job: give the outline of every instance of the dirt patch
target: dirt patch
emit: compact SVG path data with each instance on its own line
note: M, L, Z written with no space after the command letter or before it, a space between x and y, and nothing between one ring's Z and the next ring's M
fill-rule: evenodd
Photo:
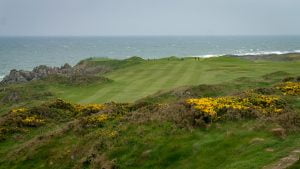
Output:
M286 169L290 167L296 163L299 159L300 153L300 149L297 149L293 151L286 157L281 158L280 160L270 165L263 167L263 169Z

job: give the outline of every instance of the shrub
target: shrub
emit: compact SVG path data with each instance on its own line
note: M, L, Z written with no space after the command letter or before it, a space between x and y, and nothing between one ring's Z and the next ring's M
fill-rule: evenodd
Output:
M1 119L0 124L0 137L2 138L8 133L13 133L21 131L27 127L38 127L44 125L50 121L57 123L58 122L62 122L69 121L79 116L89 115L97 113L102 110L104 110L106 106L102 104L90 104L86 105L74 104L68 102L61 99L56 99L56 100L32 107L31 108L21 107L13 109L5 116ZM108 119L108 115L104 114L99 115L91 116L84 118L86 125L101 126ZM7 130L1 128L7 129L7 126L17 129L15 130L8 130L11 132L3 132Z
M61 99L56 99L56 100L52 102L49 104L48 105L49 108L53 108L60 109L64 110L75 111L75 109L74 105Z
M293 77L287 77L283 79L282 82L284 82L295 81L295 78Z
M267 95L271 95L275 93L277 91L273 88L256 88L258 89L254 89L253 92L260 94Z
M93 104L83 105L77 104L73 107L75 107L75 111L81 113L85 114L86 115L94 114L99 112L100 111L105 109L105 106L102 104Z
M15 114L21 113L25 113L29 111L27 108L22 107L20 108L13 109L12 108L11 113L17 113Z
M287 82L279 84L276 88L280 90L282 92L283 92L284 95L291 95L295 96L300 95L300 82Z
M291 111L288 111L288 112L281 114L280 114L272 119L289 132L293 132L298 131L300 130L300 117L299 113Z
M42 119L37 117L38 116L29 116L24 119L22 121L21 119L22 125L30 127L37 127L43 125L45 122L46 121Z
M90 127L103 127L104 123L109 120L110 117L106 114L96 114L98 115L94 115L86 117L80 118L80 120L79 120L75 130L80 131L85 128Z
M117 131L103 128L103 129L100 130L95 133L96 136L100 138L104 138L102 137L109 138L115 138L118 134L118 132Z
M6 127L0 127L0 141L4 141L7 137L8 134L11 134L19 132L24 132L27 130L15 127L10 127L4 126Z
M108 120L108 115L106 114L102 114L94 116L88 118L88 123L95 124L102 124L106 121Z
M239 114L242 116L265 116L282 113L286 103L277 96L264 95L253 93L248 92L238 96L229 96L214 98L208 98L190 99L186 100L187 104L192 105L195 109L199 111L199 113L205 117L209 118L211 121L215 121L221 118L224 114L228 113L235 114Z
M19 112L21 111L13 111L17 109L14 109L11 113L6 116L3 121L1 125L0 123L0 127L3 126L7 126L20 128L25 127L38 127L44 124L45 123L45 119L44 119L40 116L32 114L31 114L30 110L26 111ZM23 109L19 109L17 110L21 110Z

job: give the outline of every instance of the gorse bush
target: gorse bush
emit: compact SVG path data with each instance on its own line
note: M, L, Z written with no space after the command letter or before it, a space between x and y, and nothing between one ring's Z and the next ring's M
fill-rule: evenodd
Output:
M10 124L10 126L23 127L37 127L43 125L45 122L45 118L42 117L42 116L35 114L32 113L30 109L22 107L20 108L12 109L4 122L4 124Z
M104 137L115 138L118 134L118 132L113 130L106 129L102 129L104 130L101 130L96 133L98 137Z
M78 112L89 114L91 114L99 112L99 111L104 109L106 107L102 104L89 104L85 105L81 104L73 104L64 100L60 99L56 99L55 101L49 104L49 107L61 109L66 110Z
M249 112L255 112L261 115L270 115L275 114L282 113L286 105L284 101L280 97L276 96L264 95L248 92L238 96L229 96L213 98L208 98L188 99L186 104L192 105L195 109L199 111L199 113L213 121L220 119L222 115L229 112L245 114L249 115Z
M291 95L296 96L300 95L300 82L295 82L289 81L278 85L276 88L283 92L284 95Z
M23 107L19 108L17 108L12 110L11 112L14 113L24 113L28 111L28 109Z
M24 126L35 127L37 127L43 125L45 122L45 120L38 118L40 117L34 116L29 116L27 117L21 121Z
M98 126L102 126L104 123L105 122L109 119L109 116L106 114L101 114L99 115L95 115L87 117L86 120L87 124L92 125Z
M77 104L73 107L75 107L75 111L78 112L80 112L86 114L93 114L105 109L105 106L101 104L91 104L83 105Z
M85 129L90 128L100 127L100 128L104 127L104 124L112 118L110 115L106 114L94 114L94 115L83 117L78 120L75 127L75 131L80 133L82 134L86 134Z
M299 124L298 121L299 117L287 103L285 100L288 97L273 95L279 90L289 95L299 95L299 82L293 81L279 84L276 88L263 88L253 89L233 95L217 97L207 97L200 94L196 96L201 98L192 98L186 100L187 95L179 101L167 103L155 103L144 101L132 104L126 103L114 103L114 102L103 104L76 104L60 99L49 101L37 106L29 107L21 107L13 109L0 120L1 134L2 141L7 135L38 127L49 124L58 124L64 122L70 122L74 120L75 124L73 129L84 134L87 127L92 129L96 127L105 128L108 121L115 123L136 123L143 124L156 121L160 122L164 121L171 122L177 126L187 128L206 126L210 123L221 120L231 120L252 118L271 119L277 123L284 127L298 129ZM279 119L287 119L289 125L283 121ZM194 97L197 94L189 96Z
M0 122L1 134L0 132L1 141L8 134L12 134L18 132L22 132L24 128L35 128L47 124L47 122L59 123L62 122L70 121L73 119L83 116L88 116L87 121L88 124L93 125L101 126L104 122L109 117L105 115L93 116L89 117L89 115L95 114L100 111L105 109L105 106L101 104L91 104L85 105L75 104L65 101L61 99L55 99L57 100L47 102L38 106L31 107L29 108L25 107L21 107L13 109L7 114L4 116Z
M48 106L46 107L60 109L64 110L75 111L75 106L71 103L68 102L61 99L56 99L55 101L48 103Z
M85 105L81 104L74 104L61 99L56 99L56 100L52 102L45 106L47 106L47 107L59 109L68 111L72 112L76 114L84 115L88 115L96 113L106 108L105 107L103 104L89 104Z

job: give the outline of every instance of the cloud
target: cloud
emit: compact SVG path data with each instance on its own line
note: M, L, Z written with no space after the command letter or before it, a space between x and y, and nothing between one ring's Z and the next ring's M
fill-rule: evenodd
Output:
M0 35L231 35L248 34L246 35L261 34L300 34L300 10L297 9L300 5L300 1L296 0L216 0L142 0L38 0L0 0Z

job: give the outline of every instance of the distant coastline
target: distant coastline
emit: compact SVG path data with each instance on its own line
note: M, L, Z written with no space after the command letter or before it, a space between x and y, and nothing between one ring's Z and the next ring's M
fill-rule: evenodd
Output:
M215 55L211 55L191 56L170 56L172 59L172 57L183 58L205 58L220 57L225 56L232 57L236 57L243 58L251 60L263 60L282 61L299 61L300 59L300 51L287 52L283 52L275 51L273 52L253 53L248 53L236 55L237 54L231 54ZM9 74L9 73L1 75L0 76L0 83L5 77L5 76ZM50 70L52 68L57 68L63 65L56 65L53 67L49 66ZM23 71L23 69L22 69L15 68L11 70L19 70ZM44 66L42 65L35 65L35 68L40 66ZM163 57L159 59L161 59L168 58L170 57ZM100 57L89 57L92 58L102 58ZM146 61L146 58L140 57L141 59L145 59ZM87 59L82 59L85 60L90 58L85 58ZM114 59L112 58L106 58L109 59ZM32 71L30 70L24 70L27 71ZM68 65L70 64L66 63L64 63ZM80 61L76 62L79 63Z
M133 56L139 56L148 59L161 58L170 56L185 57L202 57L206 58L227 55L250 55L273 54L300 53L300 36L153 36L137 36L119 37L114 37L0 37L0 78L8 73L12 69L30 70L36 66L40 65L57 66L67 63L74 65L81 60L90 57L104 57L116 59L124 59Z

